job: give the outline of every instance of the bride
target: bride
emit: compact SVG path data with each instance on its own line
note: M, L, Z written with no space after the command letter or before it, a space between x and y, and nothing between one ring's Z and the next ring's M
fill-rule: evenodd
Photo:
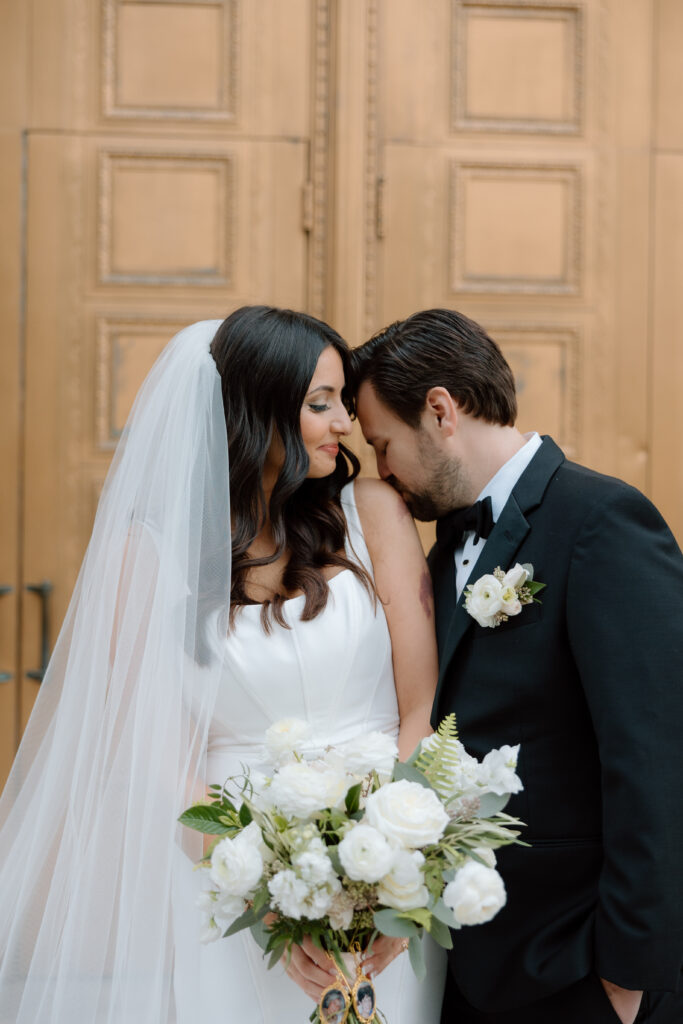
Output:
M0 1021L21 1024L192 1024L202 1019L251 1024L304 1024L329 979L329 965L308 942L270 973L249 932L202 947L197 897L201 885L191 866L201 855L201 837L178 826L177 815L206 789L259 759L265 728L283 716L307 719L320 746L378 728L396 737L403 758L427 732L437 669L429 578L412 520L395 492L378 480L356 480L359 464L342 442L352 429L344 382L349 350L334 330L306 314L258 306L239 309L224 321L203 321L180 332L161 355L140 391L105 485L86 557L41 692L0 804ZM377 1002L391 1024L437 1024L446 965L440 951L429 945L427 980L417 982L399 941L382 937L365 967L376 976Z

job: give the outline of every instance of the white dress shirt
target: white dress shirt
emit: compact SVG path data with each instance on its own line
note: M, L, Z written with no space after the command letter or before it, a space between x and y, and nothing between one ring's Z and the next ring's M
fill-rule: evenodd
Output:
M523 435L528 439L525 445L521 448L502 466L481 491L477 500L491 496L493 522L497 521L516 483L542 444L542 440L537 432ZM456 592L459 598L486 544L486 538L480 538L475 542L475 531L468 530L463 535L462 543L454 552Z

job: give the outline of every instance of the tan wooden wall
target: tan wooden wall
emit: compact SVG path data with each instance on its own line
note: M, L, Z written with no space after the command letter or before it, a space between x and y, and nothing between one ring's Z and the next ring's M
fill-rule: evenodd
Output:
M41 665L40 597L28 585L51 582L49 644L53 643L82 557L102 481L135 389L163 343L184 323L227 313L244 302L266 302L306 309L329 320L354 344L391 319L434 304L458 308L485 323L504 348L518 377L522 427L551 432L573 458L631 481L654 498L682 539L683 328L683 4L676 0L141 0L4 0L0 16L0 203L3 230L0 295L0 587L0 659L0 781L4 776L40 683L26 674Z

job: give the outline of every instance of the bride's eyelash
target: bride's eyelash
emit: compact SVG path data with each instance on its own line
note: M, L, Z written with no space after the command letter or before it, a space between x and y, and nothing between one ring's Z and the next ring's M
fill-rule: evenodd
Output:
M309 407L312 411L317 412L323 412L325 411L330 407L326 404L315 404L309 403Z

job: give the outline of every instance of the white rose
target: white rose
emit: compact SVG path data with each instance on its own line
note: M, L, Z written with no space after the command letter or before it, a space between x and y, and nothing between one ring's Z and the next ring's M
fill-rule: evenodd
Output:
M492 627L496 625L496 617L502 610L503 605L502 598L503 589L499 580L491 574L487 574L479 578L473 585L468 586L465 603L468 612L482 627Z
M517 589L524 585L529 575L528 571L517 562L505 575L502 581L503 588L510 587Z
M254 840L254 833L247 830L233 838L227 837L219 842L212 852L210 874L211 880L221 893L231 896L244 897L254 889L260 880L263 872L263 859L259 849Z
M481 792L490 792L500 795L517 793L523 789L523 785L516 771L517 762L520 745L514 746L505 745L486 754L477 771L478 780Z
M290 757L309 737L312 731L309 723L296 718L285 718L274 723L266 730L265 739L267 751L275 763L280 763Z
M286 816L304 818L322 809L337 806L344 796L348 787L348 781L345 773L321 764L316 766L303 762L294 762L285 765L275 773L269 789L269 801Z
M363 776L375 770L381 778L390 778L393 771L395 762L398 757L398 750L395 740L384 732L374 731L337 745L335 749L343 756L346 771L354 775Z
M442 835L449 821L449 817L443 805L434 791L412 781L400 780L382 787L368 797L366 807L366 819L390 841L408 849L435 843Z
M338 846L339 856L347 876L353 880L375 883L390 871L395 858L395 852L389 844L384 835L371 825L360 823L347 833Z
M496 870L470 860L457 871L454 879L444 888L443 899L446 906L452 910L456 922L461 925L473 925L485 923L493 918L506 903L506 893L502 878Z
M391 871L380 881L377 892L380 903L398 910L407 910L427 906L429 899L429 894L424 882L422 867L424 863L424 856L418 851L399 850L396 854Z

